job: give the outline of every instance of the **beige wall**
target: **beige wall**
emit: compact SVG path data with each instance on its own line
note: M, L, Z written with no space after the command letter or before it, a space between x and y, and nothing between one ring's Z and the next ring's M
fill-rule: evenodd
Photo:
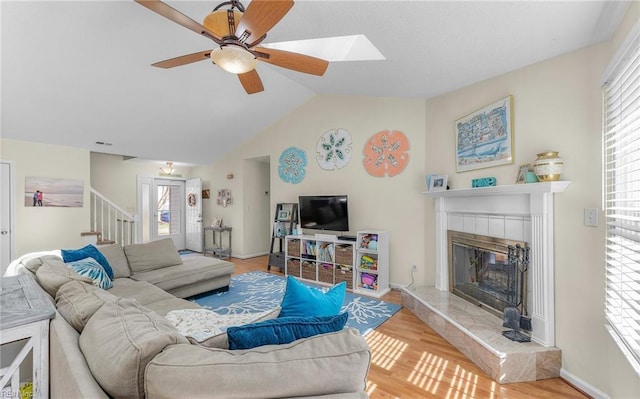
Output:
M6 161L15 161L15 201L16 205L15 240L16 257L29 252L65 248L78 248L84 245L80 233L89 230L89 189L90 185L89 162L89 151L75 148L5 139L0 139L0 158ZM25 206L25 180L26 176L76 179L84 181L84 196L83 207L64 208L60 207L37 207Z
M601 208L601 95L600 82L607 64L634 21L638 21L638 3L631 7L617 36L613 41L549 60L427 101L426 106L426 124L425 169L448 174L451 188L470 187L471 178L496 176L499 184L510 184L514 182L519 164L533 162L538 152L549 149L559 151L564 163L562 179L573 181L567 191L555 196L555 251L556 345L562 349L564 371L614 398L640 398L640 380L605 330L604 307L604 229L602 216L599 227L586 227L583 223L583 208ZM512 165L456 174L455 167L453 121L506 95L513 95L514 119L515 161ZM427 270L424 282L432 285L435 274L434 239L434 200L425 200Z
M136 214L137 210L137 176L150 177L160 177L160 167L165 165L163 163L137 160L136 159L124 160L122 156L102 153L91 153L90 159L91 165L91 185L95 190L104 195L111 201L124 210L132 214ZM186 179L192 177L192 172L190 167L184 167L174 166L177 174ZM196 178L200 176L195 175Z
M424 199L421 193L424 189L424 135L425 127L424 100L357 97L327 95L315 97L213 165L214 175L211 179L212 188L220 187L227 172L242 170L242 160L252 158L266 156L270 157L271 205L270 220L273 220L274 205L280 202L297 202L298 195L329 194L347 194L349 198L350 226L352 235L359 230L368 228L389 230L390 236L390 279L391 283L406 284L410 282L411 264L423 265L424 230L421 225L424 215ZM404 172L392 178L370 176L362 166L362 152L365 142L375 133L390 129L403 131L410 141L410 161ZM315 159L315 147L322 134L328 130L342 128L348 130L352 137L352 160L343 169L332 171L321 170ZM291 145L305 150L308 160L305 179L299 184L286 183L280 179L277 170L280 153ZM216 209L216 213L223 215L234 227L234 240L241 240L244 234L235 235L235 225L242 225L242 211L234 205L233 209ZM247 178L240 173L238 180Z

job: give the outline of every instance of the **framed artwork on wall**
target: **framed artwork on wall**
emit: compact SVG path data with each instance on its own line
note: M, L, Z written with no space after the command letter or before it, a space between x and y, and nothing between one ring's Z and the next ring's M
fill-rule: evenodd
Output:
M455 121L456 151L456 171L461 172L513 163L513 137L512 96L507 96L474 112Z
M48 177L25 176L25 189L24 204L28 207L83 207L84 191L84 181L77 179L56 178Z

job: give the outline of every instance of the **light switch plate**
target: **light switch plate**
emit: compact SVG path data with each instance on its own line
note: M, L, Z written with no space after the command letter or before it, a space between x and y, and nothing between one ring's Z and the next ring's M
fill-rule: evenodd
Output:
M590 226L597 227L599 223L598 222L598 208L585 208L584 211L584 225L586 226Z

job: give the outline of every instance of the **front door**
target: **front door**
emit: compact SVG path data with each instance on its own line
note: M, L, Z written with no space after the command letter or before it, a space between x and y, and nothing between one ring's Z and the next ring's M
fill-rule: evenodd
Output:
M152 193L154 199L155 213L152 222L152 227L151 231L153 240L168 238L172 239L179 250L185 249L186 245L185 222L184 224L186 203L185 194L185 182L182 180L158 179L154 179Z
M202 183L200 179L190 179L186 181L186 249L187 249L197 252L202 252L203 239L202 236Z

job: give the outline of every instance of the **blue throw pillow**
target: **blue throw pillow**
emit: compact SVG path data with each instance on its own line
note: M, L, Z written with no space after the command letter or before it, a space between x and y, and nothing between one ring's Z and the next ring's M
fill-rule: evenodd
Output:
M305 285L289 275L288 277L285 292L281 305L281 310L278 317L295 317L318 316L330 316L337 315L341 310L344 300L346 292L346 282L342 282L332 287L325 293L319 289Z
M95 286L104 289L108 289L112 287L112 282L105 270L95 259L90 257L83 259L67 263L65 263L77 273L82 276L88 277L92 279Z
M105 270L110 279L114 278L113 270L104 255L93 245L90 244L80 249L74 250L68 250L62 249L61 254L64 262L67 263L83 259L90 257L97 261Z
M261 322L235 327L228 327L227 334L229 345L229 349L233 350L240 349L248 349L265 345L275 345L286 344L299 339L310 337L315 335L338 331L342 330L348 319L348 312L332 316L306 317L286 317L268 320Z

